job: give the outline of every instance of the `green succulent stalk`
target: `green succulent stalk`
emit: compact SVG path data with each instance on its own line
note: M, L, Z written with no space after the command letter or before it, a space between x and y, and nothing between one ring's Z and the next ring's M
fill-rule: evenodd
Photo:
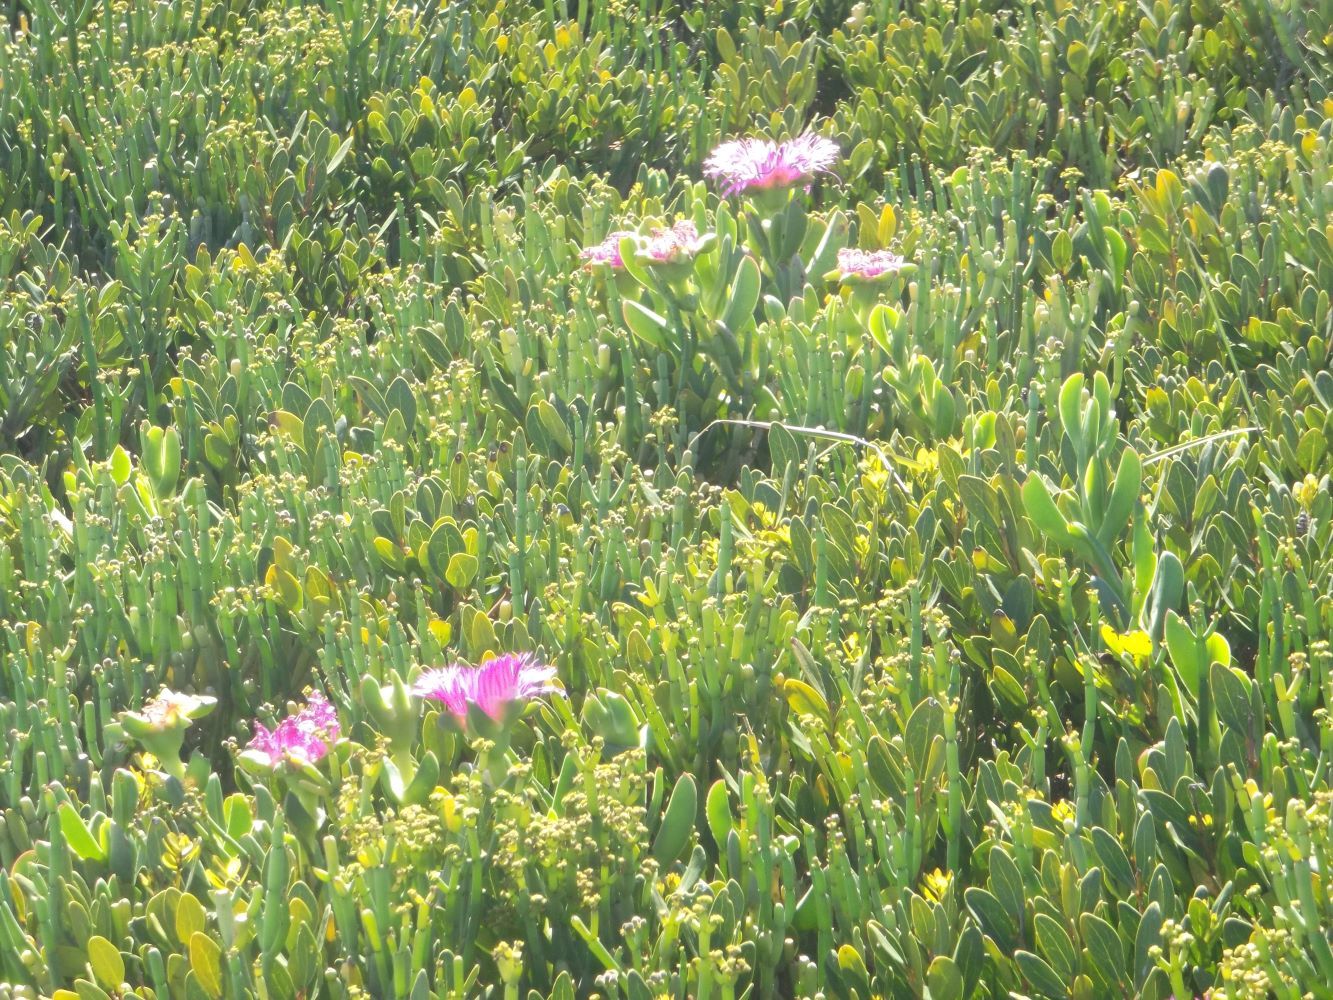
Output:
M396 773L395 782L406 788L412 785L416 777L418 762L414 753L419 730L422 701L397 673L391 673L387 684L380 685L369 675L363 678L361 685L361 700L378 730L388 741L389 761Z

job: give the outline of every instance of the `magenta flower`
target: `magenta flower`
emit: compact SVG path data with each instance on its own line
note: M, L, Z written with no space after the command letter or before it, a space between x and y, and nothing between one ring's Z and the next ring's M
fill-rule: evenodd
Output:
M270 768L290 758L300 763L315 763L327 754L330 746L340 736L340 727L335 710L322 695L314 692L305 708L283 720L271 731L258 722L254 722L254 736L245 750L262 759Z
M644 245L643 256L655 263L673 263L684 257L692 257L702 249L704 241L700 237L694 223L688 220L683 220L668 228L656 229Z
M624 263L620 250L620 241L627 237L634 237L634 233L626 231L616 231L607 235L601 243L585 248L580 252L580 256L585 262L585 266L590 267L598 265L605 265L614 270L624 269Z
M454 665L424 671L414 686L414 693L421 697L440 702L461 722L466 722L470 705L475 705L492 719L498 720L510 704L529 700L557 690L551 683L555 676L555 669L540 663L528 654L508 654L487 660L478 667Z
M869 251L856 248L844 248L837 253L837 270L844 280L849 278L872 279L900 271L904 264L903 258L891 252L884 250Z
M837 145L827 138L810 132L781 143L753 138L731 140L720 145L710 154L703 167L704 174L719 183L725 196L752 190L786 189L799 184L809 184L818 173L827 171L840 159Z

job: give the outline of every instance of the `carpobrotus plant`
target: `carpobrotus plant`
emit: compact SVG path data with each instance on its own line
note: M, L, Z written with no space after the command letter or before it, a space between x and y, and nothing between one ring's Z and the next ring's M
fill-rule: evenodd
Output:
M584 261L585 267L592 268L602 267L612 270L620 270L624 268L621 246L623 241L628 238L632 239L637 235L630 231L618 230L610 233L599 242L580 251L580 258Z
M478 765L495 784L502 780L513 726L530 701L559 690L553 683L557 671L528 654L507 654L485 660L478 666L454 665L426 670L416 682L412 691L420 697L443 706L442 720L470 736L483 738L488 744Z
M182 693L163 686L158 695L146 702L140 712L128 711L121 713L119 720L123 731L136 740L152 755L165 773L184 781L185 769L180 755L186 731L195 721L208 715L215 709L217 702L214 696Z
M713 238L712 233L701 236L695 224L688 220L681 220L668 227L655 227L646 238L633 231L617 230L610 233L600 242L579 252L586 268L622 272L626 267L624 253L628 240L633 258L647 266L668 269L673 276L682 276L690 270L693 258L710 244Z
M626 2L16 1L0 45L0 1000L575 1000L858 1000L1323 999L1333 981L1333 228L1333 1L1280 0L632 3Z
M887 250L864 250L856 248L844 248L838 251L835 273L838 278L845 283L858 283L875 281L902 272L906 263L902 257Z
M254 722L254 734L242 755L247 760L271 768L287 763L299 766L315 764L327 755L331 746L340 736L340 726L335 709L321 694L313 693L305 707L283 719L272 731L258 721Z
M816 245L831 256L836 246L827 239L836 227L837 217L827 219L813 231L823 230L824 238L812 247L806 241L812 230L807 198L794 196L795 191L809 192L818 176L831 173L841 156L837 143L813 132L806 132L782 142L758 138L733 139L717 146L704 162L703 171L725 197L740 196L740 214L746 220L742 240L770 280L771 293L780 301L797 295L804 283L806 269L819 255Z
M552 682L556 674L555 668L540 663L529 654L507 654L486 660L479 666L454 665L426 670L415 682L414 691L419 697L442 704L460 725L475 724L477 710L493 722L502 723L513 718L530 700L559 690Z
M288 817L305 841L307 850L318 851L318 832L325 820L327 806L333 787L329 768L320 766L341 736L341 728L335 709L322 694L315 692L310 695L306 704L280 721L272 730L256 720L253 724L253 736L238 758L239 765L255 780L266 784L286 796Z
M838 162L840 155L837 145L831 139L812 133L807 133L782 142L756 138L743 138L722 143L709 156L703 166L703 174L715 181L723 194L728 195L785 190L798 186L808 186L819 174L828 172Z
M701 250L705 243L693 221L683 220L668 228L657 228L645 242L642 251L642 256L648 261L660 264L672 264L691 258Z

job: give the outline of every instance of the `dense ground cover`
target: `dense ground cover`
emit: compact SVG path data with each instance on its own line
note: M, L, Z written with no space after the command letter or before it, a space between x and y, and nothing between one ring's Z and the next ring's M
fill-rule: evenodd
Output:
M904 0L705 3L346 0L10 0L0 61L0 997L880 997L1329 996L1333 981L1333 647L1333 374L1333 0ZM726 140L805 136L802 155L757 164Z

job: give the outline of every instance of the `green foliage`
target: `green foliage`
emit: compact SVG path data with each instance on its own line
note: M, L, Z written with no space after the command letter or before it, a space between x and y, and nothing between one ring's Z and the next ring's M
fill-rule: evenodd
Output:
M798 0L794 3L526 2L18 0L0 42L0 996L22 997L628 997L1292 997L1325 995L1333 978L1333 645L1333 306L1333 0L1042 0ZM709 151L736 135L791 137L810 129L836 141L843 161L805 186L725 199L700 176ZM560 691L502 712L454 714L414 688L425 669L523 651L555 667ZM314 692L328 696L342 728L325 757L273 763L247 743ZM845 248L894 251L906 263L871 281L843 280L837 260ZM682 220L706 237L696 251L656 263L645 242ZM584 267L579 252L617 231L625 267Z

